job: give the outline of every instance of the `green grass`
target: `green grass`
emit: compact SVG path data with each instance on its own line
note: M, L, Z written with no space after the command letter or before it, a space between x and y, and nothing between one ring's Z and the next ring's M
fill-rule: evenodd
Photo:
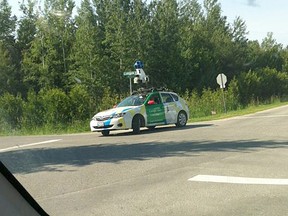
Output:
M234 117L236 116L240 116L254 113L270 109L286 105L288 105L288 102L276 102L271 104L253 105L249 105L248 107L234 111L230 111L226 113L222 113L208 116L202 117L198 117L194 118L190 116L189 123L194 122L207 121L216 120Z
M73 123L75 124L65 125L61 124L57 125L46 125L41 127L33 128L23 128L20 130L11 130L7 129L0 132L0 136L17 136L36 135L45 135L58 134L56 135L63 134L69 134L76 133L89 132L90 130L89 123L88 119L87 121L79 122Z
M8 130L0 131L0 136L23 135L37 135L60 134L64 134L79 133L88 132L90 131L89 126L89 122L88 120L84 122L76 122L75 124L67 125L60 125L56 126L48 125L41 127L33 128L18 130ZM275 102L271 104L257 105L251 105L243 109L241 109L234 111L230 111L226 113L220 113L213 115L202 117L194 118L190 118L188 122L193 123L191 122L196 122L216 120L234 117L253 113L278 107L285 105L288 105L288 102Z

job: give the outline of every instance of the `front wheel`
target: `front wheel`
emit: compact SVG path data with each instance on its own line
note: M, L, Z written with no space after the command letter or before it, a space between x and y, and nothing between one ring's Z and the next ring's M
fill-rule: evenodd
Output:
M180 111L178 115L177 120L176 126L179 127L184 127L186 125L187 121L187 116L185 112L184 111Z
M104 130L102 131L101 132L103 136L108 136L110 132L109 130Z
M133 133L135 134L139 134L140 132L141 123L141 119L139 115L138 115L134 116L134 117L132 121L132 125Z

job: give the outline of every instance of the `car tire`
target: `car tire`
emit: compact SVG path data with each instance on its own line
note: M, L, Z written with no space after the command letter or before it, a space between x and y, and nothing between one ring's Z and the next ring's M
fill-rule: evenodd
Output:
M138 134L140 133L141 121L141 117L138 115L134 116L134 117L132 121L132 126L133 132L134 134Z
M104 130L100 132L103 134L101 135L105 136L109 136L110 132L109 130Z
M176 126L179 127L184 127L186 125L187 121L187 115L184 111L180 111L178 114Z

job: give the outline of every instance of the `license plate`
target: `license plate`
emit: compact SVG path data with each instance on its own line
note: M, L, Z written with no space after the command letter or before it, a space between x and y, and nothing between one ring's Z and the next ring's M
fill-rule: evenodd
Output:
M104 122L97 122L97 126L99 127L103 127L104 126Z

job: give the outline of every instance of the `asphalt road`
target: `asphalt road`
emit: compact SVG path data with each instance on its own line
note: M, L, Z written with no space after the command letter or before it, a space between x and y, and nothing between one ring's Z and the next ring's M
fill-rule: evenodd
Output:
M140 135L134 135L129 131L112 132L111 136L105 137L98 133L46 136L0 137L0 158L23 185L45 210L51 215L71 216L76 215L125 216L158 215L180 215L222 215L288 215L288 105L278 108L250 115L223 120L188 124L186 128L178 129L173 126L157 128L153 132L143 129Z

